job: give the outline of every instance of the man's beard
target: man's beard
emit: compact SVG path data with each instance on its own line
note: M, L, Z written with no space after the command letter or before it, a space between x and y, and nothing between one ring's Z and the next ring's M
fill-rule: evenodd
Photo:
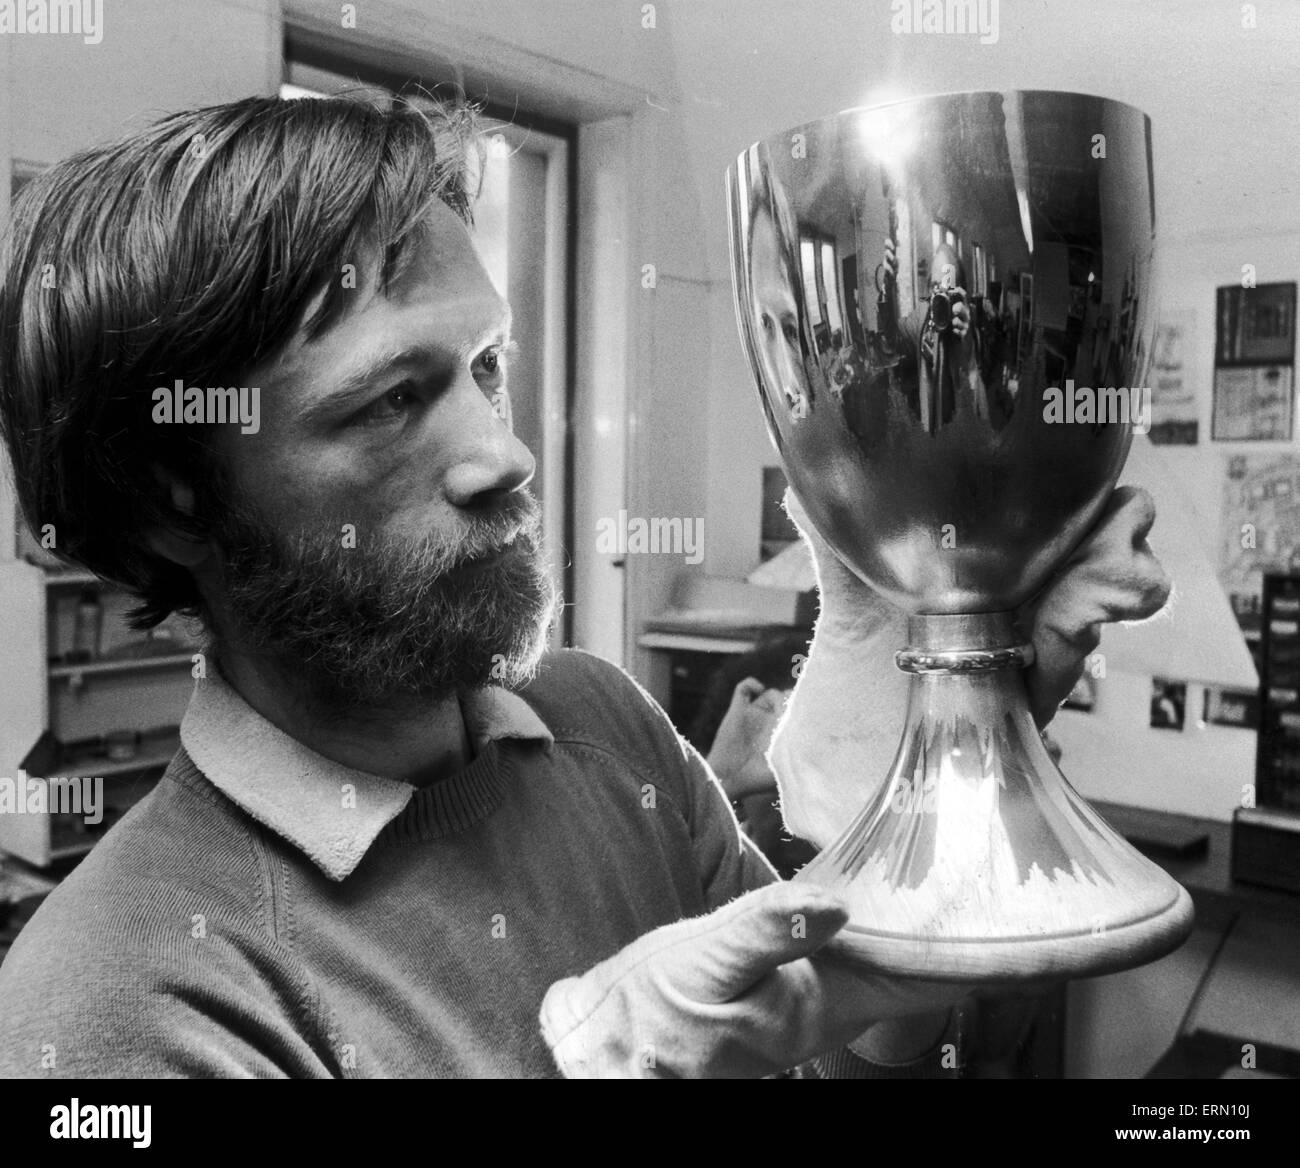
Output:
M247 500L236 501L226 492L214 534L223 556L223 610L217 619L218 646L227 639L306 684L306 698L327 709L387 706L417 699L438 701L455 693L492 684L519 686L534 675L560 600L541 551L540 510L532 495L518 490L491 510L471 516L463 534L415 541L371 533L358 524L354 547L345 547L343 523L323 521L285 533L271 526Z

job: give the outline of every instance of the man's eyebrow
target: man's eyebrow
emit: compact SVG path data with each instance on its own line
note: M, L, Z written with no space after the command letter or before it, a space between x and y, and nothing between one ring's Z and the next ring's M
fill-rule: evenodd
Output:
M425 346L394 351L390 350L376 352L349 368L328 393L309 402L300 411L301 421L312 421L331 413L342 404L368 390L373 389L375 382L396 371L413 368L430 362L440 351ZM444 359L452 354L442 352Z
M306 404L299 412L300 421L311 422L333 413L351 399L374 389L377 382L398 371L447 363L449 359L461 361L468 361L483 348L495 344L507 344L510 335L511 317L507 310L502 318L484 330L476 340L455 350L438 346L420 345L398 350L378 351L363 359L346 371L330 392Z

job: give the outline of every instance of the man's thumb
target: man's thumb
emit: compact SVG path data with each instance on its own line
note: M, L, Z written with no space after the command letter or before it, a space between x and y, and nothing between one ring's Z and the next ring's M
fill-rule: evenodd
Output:
M694 1001L719 1003L736 998L781 965L812 955L838 933L850 916L847 907L836 894L808 883L791 881L768 885L738 899L708 918L714 927L696 939L682 988Z

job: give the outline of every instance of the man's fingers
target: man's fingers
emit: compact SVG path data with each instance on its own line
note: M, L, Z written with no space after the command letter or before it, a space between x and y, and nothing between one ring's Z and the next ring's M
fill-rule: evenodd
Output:
M1153 497L1142 488L1127 485L1115 489L1102 522L1109 518L1121 519L1131 530L1131 546L1137 549L1143 546L1155 522L1156 510Z
M1135 561L1139 583L1137 590L1122 602L1128 614L1117 618L1121 620L1144 620L1157 614L1169 603L1174 591L1172 582L1150 548L1144 544L1144 549L1135 553Z
M1153 498L1141 488L1123 487L1114 491L1096 528L1074 553L1056 577L1022 613L1022 627L1029 627L1036 654L1035 664L1026 672L1031 708L1040 727L1046 724L1072 689L1084 667L1087 656L1096 650L1104 623L1147 619L1163 609L1173 587L1146 539L1156 519Z
M1126 546L1135 550L1144 544L1155 522L1156 510L1152 496L1140 487L1125 485L1114 490L1094 528L1072 555L1066 565L1089 558L1100 547L1116 550Z
M1034 632L1035 663L1026 671L1025 678L1032 715L1039 728L1045 727L1068 696L1084 670L1087 658L1100 644L1100 625L1087 626L1078 637L1068 640L1054 629L1040 625Z
M1172 585L1147 541L1156 517L1154 501L1147 491L1127 485L1115 490L1096 528L1070 558L1055 583L1048 588L1047 596L1077 569L1084 569L1091 584L1101 586L1097 600L1104 606L1100 617L1104 620L1139 620L1155 614L1168 600Z
M874 971L860 964L824 956L815 958L811 963L823 988L832 1002L843 1002L849 1007L845 1012L843 1025L859 1024L864 1014L875 1020L916 1016L948 1008L972 993L970 983L929 981L911 977L896 977Z

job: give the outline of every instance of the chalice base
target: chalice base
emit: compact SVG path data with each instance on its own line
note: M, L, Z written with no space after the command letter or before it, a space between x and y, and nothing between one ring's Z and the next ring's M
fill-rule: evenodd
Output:
M1114 972L1155 960L1182 944L1193 924L1193 905L1185 889L1126 842L1075 792L1048 754L1030 715L1021 667L1002 664L971 672L918 672L912 677L906 728L887 782L840 837L795 877L840 891L850 903L851 920L824 951L827 956L891 974L942 981L1027 983ZM1009 614L913 618L912 646L961 630L967 649L989 650L1014 638Z

